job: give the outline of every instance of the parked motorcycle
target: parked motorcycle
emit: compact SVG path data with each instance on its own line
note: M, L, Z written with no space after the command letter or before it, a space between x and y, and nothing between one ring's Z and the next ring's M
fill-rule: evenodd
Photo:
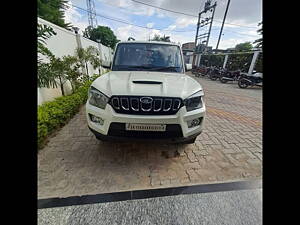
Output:
M191 71L193 75L194 74L197 74L198 67L194 66L193 66Z
M238 82L238 86L241 88L247 88L249 86L257 86L262 87L263 79L263 73L258 72L254 71L253 72L253 73L249 75L250 74L244 73L242 73L240 78Z
M201 74L202 77L206 76L209 71L209 67L207 67L203 66L199 68L199 72L198 75L199 77Z
M221 78L224 74L226 71L225 69L220 67L218 68L219 67L214 67L211 71L209 75L210 79L214 81Z
M220 78L220 82L223 83L227 83L229 81L238 81L241 75L241 71L239 70L235 71L228 71Z

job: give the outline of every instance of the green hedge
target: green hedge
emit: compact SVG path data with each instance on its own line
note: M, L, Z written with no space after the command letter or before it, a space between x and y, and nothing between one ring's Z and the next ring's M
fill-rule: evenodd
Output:
M87 101L88 93L88 89L92 82L96 77L94 76L91 81L87 81L72 94L67 96L58 97L53 101L44 103L38 107L38 149L40 149L45 143L46 138L57 129L61 127L68 122L68 120L72 118L79 110L80 106Z
M226 66L226 68L230 70L230 71L234 71L239 69L243 72L248 72L253 56L253 53L237 53L235 54L229 54L228 59Z
M258 56L258 58L255 65L254 70L256 70L258 72L263 72L263 54L261 51Z
M208 55L201 55L200 61L200 65L203 65L209 67L209 66L213 66L222 67L224 62L225 56L224 54L212 54Z

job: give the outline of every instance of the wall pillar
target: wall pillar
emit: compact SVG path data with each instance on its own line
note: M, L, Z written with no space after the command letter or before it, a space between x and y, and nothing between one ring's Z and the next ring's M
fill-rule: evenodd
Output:
M223 65L223 69L225 69L228 59L228 56L230 55L225 55L225 57Z
M258 53L259 55L260 51L255 51L253 55L253 56L248 72L248 74L252 74L252 73L254 69L254 67L256 63L257 57L258 59Z

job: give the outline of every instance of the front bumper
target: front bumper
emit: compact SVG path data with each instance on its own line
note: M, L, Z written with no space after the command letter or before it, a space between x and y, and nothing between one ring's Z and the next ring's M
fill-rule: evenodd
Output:
M88 124L88 126L97 137L104 139L112 140L117 139L119 140L124 139L128 139L128 135L127 137L114 137L110 131L111 125L118 124L134 123L149 124L165 124L169 127L179 125L181 132L180 136L176 135L176 140L184 140L196 137L198 135L202 132L205 120L205 113L206 109L203 101L203 108L187 112L185 106L181 107L177 113L173 115L133 115L116 113L111 106L107 104L105 109L101 109L91 105L87 101L86 106L86 117ZM202 118L200 125L188 129L187 121L192 120L198 118ZM102 118L104 122L103 122L102 126L98 123L91 121L89 114ZM166 136L165 141L169 140L173 140L175 137ZM156 135L159 132L150 132ZM144 138L136 137L141 140L144 140ZM129 139L135 138L134 134L133 136L133 137ZM138 132L143 134L143 131Z
M152 142L153 140L151 137L143 138L133 136L129 137L122 137L118 136L104 135L96 131L89 127L89 128L91 131L96 137L98 139L102 141L122 142L132 141L141 142ZM165 138L158 138L155 140L156 142L167 143L180 143L194 138L201 134L201 132L200 132L186 138L182 137L170 138L171 137Z

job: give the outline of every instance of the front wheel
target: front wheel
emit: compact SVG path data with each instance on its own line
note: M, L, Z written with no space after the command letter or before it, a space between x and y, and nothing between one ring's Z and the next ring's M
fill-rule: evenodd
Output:
M227 83L228 81L226 78L225 80L223 76L221 79L220 77L220 82L223 83Z
M211 74L210 77L210 79L214 81L217 80L218 77L214 75Z
M239 79L238 84L239 87L245 89L243 88L247 88L249 86L249 82L246 80L242 78L243 79Z

